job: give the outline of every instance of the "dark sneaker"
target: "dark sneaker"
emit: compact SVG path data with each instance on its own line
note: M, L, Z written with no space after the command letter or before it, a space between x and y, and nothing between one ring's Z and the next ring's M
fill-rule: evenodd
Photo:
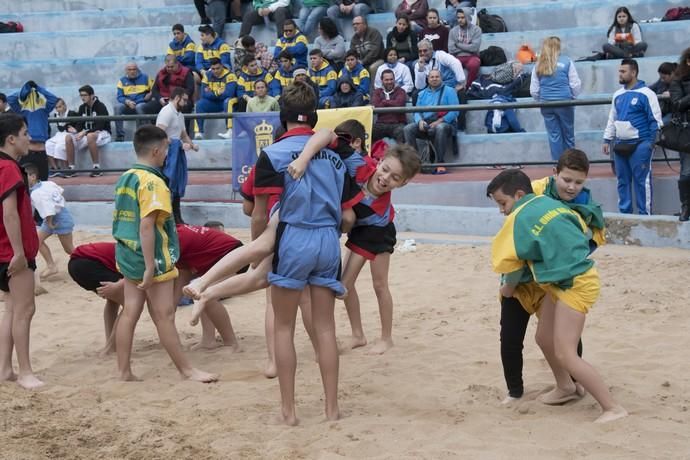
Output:
M59 178L64 177L64 174L58 171L52 170L49 173L49 178Z
M91 173L90 172L90 177L99 177L103 175L103 172L98 167L94 167Z
M67 178L71 178L76 176L78 174L75 172L71 169L70 169L68 170L62 174L62 177Z

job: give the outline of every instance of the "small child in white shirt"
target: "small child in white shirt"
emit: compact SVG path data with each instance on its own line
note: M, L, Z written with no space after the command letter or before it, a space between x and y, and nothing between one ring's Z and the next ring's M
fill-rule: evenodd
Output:
M32 205L43 221L37 231L40 245L39 250L47 265L40 275L42 279L56 274L58 271L50 250L44 241L53 234L57 235L64 250L68 255L74 250L72 233L74 226L74 221L69 211L65 206L65 201L62 188L52 181L40 181L38 177L38 168L31 164L25 164L24 168L27 174Z

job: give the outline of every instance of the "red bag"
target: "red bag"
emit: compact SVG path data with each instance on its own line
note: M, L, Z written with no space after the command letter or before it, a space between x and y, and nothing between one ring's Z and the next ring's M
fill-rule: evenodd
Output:
M386 151L388 147L388 143L384 139L380 139L372 144L371 148L370 155L376 162L380 162L384 158Z

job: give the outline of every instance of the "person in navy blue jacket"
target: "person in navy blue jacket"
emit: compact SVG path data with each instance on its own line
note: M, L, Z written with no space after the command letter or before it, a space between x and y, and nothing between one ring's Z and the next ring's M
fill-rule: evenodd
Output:
M114 115L133 114L144 114L146 102L150 101L152 94L153 80L149 78L146 74L142 73L135 62L128 62L125 68L126 75L119 79L117 86L117 101L114 105ZM120 121L115 121L116 131L116 141L121 143L125 139L124 124L121 119ZM137 127L141 125L141 121L137 121Z

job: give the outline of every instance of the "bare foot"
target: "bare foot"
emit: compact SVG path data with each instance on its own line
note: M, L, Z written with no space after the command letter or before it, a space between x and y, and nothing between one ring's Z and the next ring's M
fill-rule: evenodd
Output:
M49 265L40 273L40 277L42 280L54 275L56 275L58 272L56 265Z
M116 349L114 345L107 345L98 352L98 356L102 358L112 354L115 353Z
M281 410L281 414L279 416L279 422L285 424L289 426L296 426L300 423L296 416L294 408L290 411Z
M35 285L34 294L35 296L39 296L45 294L49 293L48 292L42 285L38 284Z
M392 338L386 339L381 339L376 342L375 345L370 348L367 352L367 354L382 354L394 346Z
M343 351L351 350L354 349L365 346L367 343L366 337L364 335L360 336L353 336L342 346Z
M22 387L29 390L36 389L46 385L34 375L32 373L27 375L17 377L16 382Z
M617 420L625 417L629 415L628 413L622 406L618 405L611 409L603 412L602 415L595 420L595 423L605 423Z
M223 344L213 339L213 341L209 340L203 340L197 343L188 348L191 350L214 350L223 346Z
M586 396L587 392L585 388L579 383L576 382L575 385L576 392L579 397L581 398L585 396Z
M192 317L190 320L190 326L196 326L199 322L200 317L204 310L206 306L206 302L201 297L193 304L192 313Z
M270 379L277 377L277 369L276 365L274 361L268 361L264 370L264 376Z
M573 390L567 389L561 389L557 387L549 392L541 395L537 399L542 403L548 405L558 405L563 404L567 402L581 398L581 397L573 386Z
M521 398L515 397L509 395L505 397L501 402L502 405L509 405L513 403L521 400Z
M129 371L123 372L121 373L120 378L122 381L129 382L138 382L142 381L142 379L138 377L131 372L131 370L127 370Z
M195 300L199 300L202 294L206 287L200 280L201 279L197 278L192 281L187 285L183 287L183 294Z
M16 381L17 379L17 375L11 368L7 371L0 372L0 381Z
M202 371L195 368L193 368L189 371L182 374L186 379L203 383L210 383L218 381L219 377L217 374L213 374Z
M339 410L339 409L336 404L336 407L330 410L326 408L326 419L329 421L336 421L340 419L341 417Z

